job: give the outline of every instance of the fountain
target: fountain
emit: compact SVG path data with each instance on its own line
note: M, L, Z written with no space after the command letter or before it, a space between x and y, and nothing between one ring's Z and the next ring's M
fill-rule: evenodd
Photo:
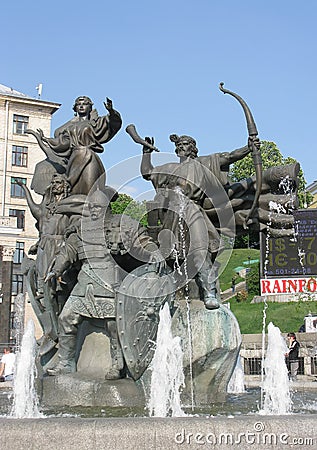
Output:
M15 341L17 347L19 348L21 344L21 340L24 332L24 325L25 303L25 296L21 293L16 296L16 297L14 305L15 312L14 316L14 320L13 337Z
M34 332L34 322L30 319L27 324L25 332L22 339L21 346L16 358L16 366L13 387L13 403L10 415L13 418L38 418L43 417L39 410L39 402L35 386L36 368L35 364L36 346L36 342Z
M244 372L242 365L240 354L237 359L237 362L227 387L227 392L233 394L238 394L245 393L245 389Z
M183 354L179 337L173 337L171 327L171 318L168 304L166 303L160 311L160 320L157 335L155 353L149 369L152 370L150 399L148 406L150 416L157 417L180 417L185 416L181 406L180 395L181 389L184 385L183 362Z
M270 414L281 415L290 413L292 404L290 392L290 386L287 368L285 362L285 355L288 350L286 343L280 332L279 328L274 326L270 321L268 328L268 342L264 364L265 377L262 386L264 397L263 408L260 412L263 414Z
M180 443L196 447L206 444L230 446L253 444L254 450L269 443L286 445L304 438L307 446L313 438L311 417L280 416L278 421L268 415L242 414L233 417L226 407L228 384L237 365L241 340L238 322L230 310L220 303L218 256L236 233L244 234L251 230L279 232L279 216L289 225L293 219L287 208L268 220L267 205L278 196L276 184L289 171L296 177L295 167L268 169L262 173L257 132L252 115L244 101L221 85L222 92L232 95L240 102L246 115L249 133L248 145L229 153L239 160L252 152L257 176L232 185L228 178L229 162L225 152L199 157L195 139L189 136L170 135L180 162L153 167L150 154L157 150L152 139L139 137L134 126L127 126L127 132L143 149L141 173L145 180L151 181L156 191L155 198L148 205L148 225L146 229L125 214L112 214L111 205L118 193L105 183L105 171L97 154L121 127L121 118L108 98L105 106L109 113L106 120L95 111L89 98L82 95L74 102L77 116L55 131L55 138L47 138L39 131L29 130L48 157L36 169L32 183L37 193L43 195L43 202L36 205L27 186L21 185L40 230L36 261L29 260L27 277L30 300L43 330L43 336L38 345L36 360L41 369L38 375L41 408L55 415L38 418L22 419L26 413L15 412L15 420L1 419L0 445L15 449L19 440L35 448L70 450L82 446L88 449L179 448ZM66 417L78 407L90 410L86 415L77 412L80 417ZM218 403L217 417L211 417L213 403ZM185 208L179 209L179 194L185 198ZM265 384L265 399L274 398ZM190 417L185 414L185 408L190 408ZM43 181L43 172L50 177ZM63 416L55 414L62 408Z

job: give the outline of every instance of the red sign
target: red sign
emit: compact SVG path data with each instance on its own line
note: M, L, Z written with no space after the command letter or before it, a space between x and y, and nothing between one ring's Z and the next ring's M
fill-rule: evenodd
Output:
M306 293L317 293L317 279L312 277L308 278L295 278L274 278L262 279L260 280L261 288L261 295L287 294Z

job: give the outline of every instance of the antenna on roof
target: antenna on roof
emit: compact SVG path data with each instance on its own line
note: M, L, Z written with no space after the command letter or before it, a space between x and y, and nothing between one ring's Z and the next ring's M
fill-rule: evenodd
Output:
M38 92L38 98L41 98L43 85L41 84L43 83L39 83L36 87L36 89Z

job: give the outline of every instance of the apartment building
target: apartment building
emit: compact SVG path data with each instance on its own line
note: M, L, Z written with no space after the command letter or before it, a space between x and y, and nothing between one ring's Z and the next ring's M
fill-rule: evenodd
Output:
M310 203L309 208L317 208L317 181L315 181L311 183L306 187L306 191L311 193L313 197L311 204Z
M38 235L34 219L29 210L23 190L17 182L19 180L30 188L36 164L45 159L45 155L38 145L34 137L25 133L26 129L42 129L45 136L50 136L50 132L52 115L59 109L61 104L30 97L9 87L0 84L0 290L0 343L12 342L12 331L15 327L15 321L17 313L16 298L21 298L20 294L24 294L23 298L27 299L26 288L22 271L21 262L31 246L36 242ZM23 305L24 309L22 316L28 316L31 312L31 307L26 300ZM33 193L34 201L41 202L41 196ZM21 320L21 311L19 315Z

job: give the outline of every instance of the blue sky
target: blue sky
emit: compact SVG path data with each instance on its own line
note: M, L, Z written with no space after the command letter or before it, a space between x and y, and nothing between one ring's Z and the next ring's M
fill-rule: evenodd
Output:
M102 160L109 172L109 184L119 185L139 176L138 167L141 150L124 131L126 125L133 122L142 136L154 136L156 144L162 152L173 153L174 145L168 140L171 133L192 135L196 140L201 155L230 150L243 146L248 139L243 111L236 100L218 90L219 82L224 81L226 88L236 92L246 100L253 113L261 139L275 142L284 156L292 156L300 161L308 184L316 179L316 145L315 140L317 95L315 85L317 66L316 38L317 4L315 0L296 1L276 0L257 1L241 0L198 0L116 1L98 0L87 2L69 0L46 2L34 1L26 3L18 0L2 5L1 47L2 66L0 83L32 96L37 97L36 84L43 83L42 99L62 103L60 110L53 117L52 130L71 118L73 101L79 95L90 95L100 115L104 112L103 101L108 95L122 115L124 125L118 135L106 145ZM130 193L135 195L151 187L143 180L130 184ZM164 155L155 155L159 163Z

